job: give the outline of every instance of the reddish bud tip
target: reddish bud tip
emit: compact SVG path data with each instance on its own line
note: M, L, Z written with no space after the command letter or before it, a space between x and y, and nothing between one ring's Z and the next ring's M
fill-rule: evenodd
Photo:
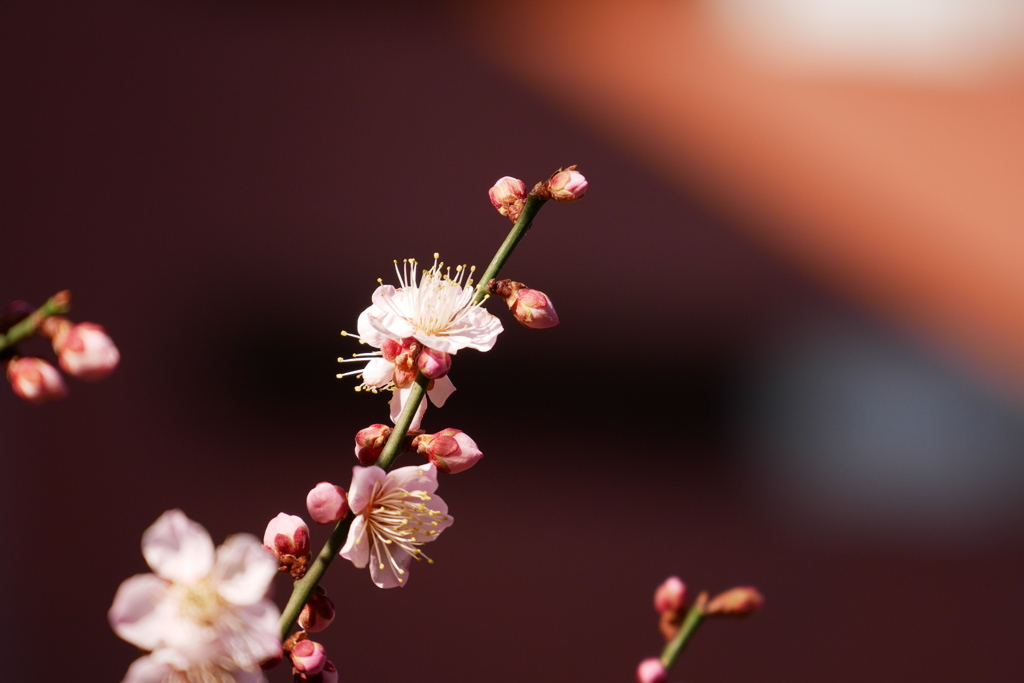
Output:
M374 424L357 432L355 439L355 454L361 465L366 466L372 466L380 455L392 431L392 427L382 424Z
M292 649L290 655L295 672L309 676L319 674L325 667L327 660L324 648L321 644L308 639L303 639L296 643Z
M332 600L322 593L316 592L303 608L298 618L298 625L307 632L318 632L327 628L335 618L336 609Z
M667 612L681 612L686 603L686 585L676 576L672 576L665 580L657 589L654 598L654 604L656 611L660 614Z
M472 439L459 429L449 428L434 434L424 434L416 437L413 441L413 446L442 472L453 474L469 469L479 461L483 454Z
M713 598L705 608L705 614L723 616L748 616L757 611L764 604L764 598L754 587L738 587L726 591Z

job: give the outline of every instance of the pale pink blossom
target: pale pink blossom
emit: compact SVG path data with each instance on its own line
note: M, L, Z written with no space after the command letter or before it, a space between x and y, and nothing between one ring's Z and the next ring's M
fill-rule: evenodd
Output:
M389 588L407 585L409 566L413 558L429 560L419 547L436 539L453 521L443 500L435 494L437 486L436 468L431 464L413 467L402 467L387 473L379 467L355 467L349 493L349 505L355 517L340 555L360 568L369 566L372 580L378 587Z
M660 614L668 612L680 612L686 604L686 596L687 592L685 584L676 576L672 576L667 579L657 588L654 599L654 604L656 611Z
M323 669L327 661L325 650L322 644L308 639L302 639L293 646L290 656L295 671L308 676L320 673Z
M60 366L71 376L88 381L100 380L111 374L118 364L120 359L119 351L100 325L87 322L72 325L64 321L53 338L53 350L58 354Z
M483 455L472 438L460 430L452 428L447 428L435 434L425 434L415 437L412 443L419 453L423 455L442 472L452 474L467 470L478 462Z
M638 667L636 675L638 683L667 683L668 679L668 672L664 666L658 658L649 658L642 661Z
M16 395L28 402L34 404L39 404L59 399L65 397L68 392L63 378L57 369L47 362L41 359L33 357L12 358L7 365L7 377Z
M556 326L559 322L559 318L549 297L541 291L527 288L522 288L513 293L506 301L515 319L528 328L539 329L544 329Z
M328 482L321 482L308 492L306 501L308 510L312 519L319 524L326 524L335 523L347 515L348 511L347 496L345 490Z
M143 535L142 552L153 573L134 576L121 583L107 617L118 636L150 653L133 663L124 680L131 683L194 681L260 681L260 663L281 654L281 644L277 637L278 608L266 596L278 564L254 536L247 534L232 535L216 550L206 530L176 509L164 513Z
M558 201L569 202L577 200L584 196L588 184L585 177L572 166L552 175L546 184L546 188L550 194L551 199Z

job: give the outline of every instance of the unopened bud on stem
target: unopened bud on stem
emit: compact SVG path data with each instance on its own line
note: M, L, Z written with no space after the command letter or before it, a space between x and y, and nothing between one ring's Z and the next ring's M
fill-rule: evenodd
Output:
M289 571L293 578L298 579L305 575L311 556L310 540L308 527L300 517L281 512L267 526L264 536L264 545L278 557L281 571Z
M506 216L513 222L517 221L521 213L527 194L526 186L523 181L512 177L507 176L498 180L488 193L491 202L501 215Z
M338 521L347 515L349 511L346 492L340 487L327 482L321 482L308 492L306 501L308 510L312 519L319 524L330 524Z
M477 463L483 455L474 441L466 434L460 430L452 428L447 428L435 434L422 434L415 437L411 444L419 453L423 455L441 471L447 473L457 473L468 469Z
M760 608L764 602L764 598L755 587L738 587L723 592L711 600L705 609L706 616L747 616L752 614Z
M355 439L355 454L361 465L366 466L372 466L380 455L392 431L392 427L382 424L374 424L357 432Z
M639 666L636 674L638 683L667 683L668 679L668 673L664 666L658 658L649 658L642 661Z
M557 171L548 180L541 184L538 194L543 198L549 198L556 201L567 202L576 201L584 196L588 184L586 178L576 170L576 166L574 165L565 169Z
M24 400L32 404L39 404L63 398L67 395L67 388L63 378L57 370L49 363L41 359L33 357L16 357L7 362L7 377L15 393Z

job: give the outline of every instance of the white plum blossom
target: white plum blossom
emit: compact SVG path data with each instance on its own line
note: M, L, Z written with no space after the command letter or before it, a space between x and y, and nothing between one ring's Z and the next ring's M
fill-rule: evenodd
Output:
M143 535L142 552L153 573L135 575L121 583L108 614L111 627L122 639L152 653L133 662L123 683L261 682L260 663L282 653L277 634L278 608L265 596L279 564L254 536L243 534L231 536L216 550L207 530L177 509L165 512Z
M453 523L453 518L447 514L447 505L435 492L437 488L437 469L431 464L398 468L389 473L378 467L355 467L349 494L349 506L355 517L350 527L346 542L339 554L360 568L369 566L372 580L379 588L406 586L409 566L413 558L430 560L421 551L420 546L437 538L442 531Z
M451 277L451 269L440 262L436 253L433 267L418 274L417 270L419 263L414 259L404 259L401 271L396 265L400 288L381 284L372 296L373 305L364 312L370 325L384 336L399 341L411 336L427 348L454 354L461 348L472 348L482 351L490 351L503 327L499 320L473 301L475 290L470 279L464 286L462 280L468 271L461 265L455 267L455 276Z
M372 304L359 315L355 338L379 350L359 354L339 362L366 362L364 369L341 374L337 377L359 374L363 381L359 387L375 391L390 389L394 391L391 407L391 419L396 422L403 409L417 375L418 357L424 348L442 354L455 354L460 348L472 348L482 351L491 349L503 327L499 320L473 301L475 291L470 278L463 286L463 276L474 271L458 265L452 278L450 268L438 261L436 253L434 265L420 275L417 271L418 263L415 259L405 259L401 270L396 266L400 288L381 284L372 296ZM445 373L430 381L426 396L439 408L456 388ZM411 428L416 429L426 408L426 400L419 406Z

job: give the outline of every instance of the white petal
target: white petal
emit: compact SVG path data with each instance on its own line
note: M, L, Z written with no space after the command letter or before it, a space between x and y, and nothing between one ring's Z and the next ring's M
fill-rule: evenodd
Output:
M122 682L123 683L161 683L169 679L174 670L167 664L156 660L150 656L146 656L135 660L129 668Z
M249 534L239 534L230 537L217 549L215 563L211 576L218 591L223 598L236 605L252 605L264 599L278 568L278 562L255 537Z
M380 348L384 340L389 338L372 325L371 318L378 317L383 313L376 305L371 305L360 314L357 321L357 329L359 337L368 344L376 348Z
M432 404L438 407L442 407L449 396L455 391L455 387L448 375L443 377L433 380L433 386L426 392Z
M164 644L168 628L174 628L168 622L168 610L174 606L167 604L170 584L153 574L140 574L129 578L120 585L108 614L110 625L118 636L142 649L152 650Z
M379 310L381 314L368 316L369 323L381 333L397 340L412 336L415 330L409 322L409 312L405 310L407 298L404 292L389 285L381 285L372 296L373 303Z
M381 358L374 358L365 367L362 372L362 377L365 384L371 387L382 387L392 381L394 375L395 363Z
M339 553L340 556L350 561L358 568L364 568L369 560L369 541L366 534L366 521L364 515L358 515L354 519L350 526L348 535L345 544Z
M158 576L179 583L192 584L207 576L213 566L214 554L214 546L207 531L200 525L187 518L182 511L176 509L167 511L151 526L144 532L142 543L142 552L148 564Z

